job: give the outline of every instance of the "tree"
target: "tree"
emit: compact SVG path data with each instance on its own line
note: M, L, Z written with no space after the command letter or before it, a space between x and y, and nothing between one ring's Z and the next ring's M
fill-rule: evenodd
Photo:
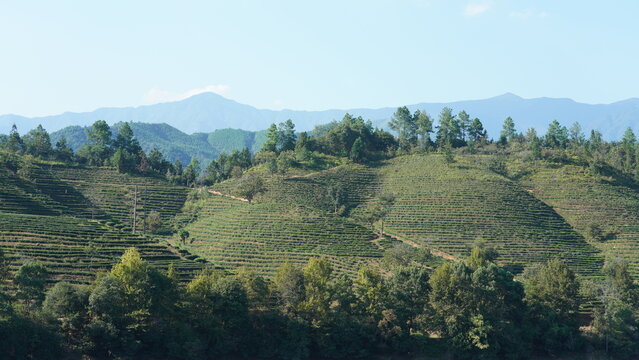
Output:
M436 138L436 143L440 148L446 146L447 143L450 143L452 147L458 147L465 144L462 138L462 128L460 122L452 112L452 108L445 107L440 112L438 121L439 123Z
M38 125L38 127L28 132L23 138L25 148L27 153L36 157L43 158L47 158L53 154L53 149L51 143L50 137L48 133L42 126L43 125Z
M623 170L627 173L631 173L635 165L635 160L636 144L637 140L635 134L629 126L625 131L621 142L622 154Z
M34 262L27 262L20 267L14 276L13 282L17 289L16 297L24 301L29 309L41 304L45 296L45 289L46 283L49 277L49 273L45 267L42 264Z
M628 262L617 259L607 259L603 271L606 278L595 288L595 295L599 303L594 312L593 329L605 349L606 353L625 358L639 353L638 333L639 329L639 288L628 271Z
M190 234L187 230L182 229L178 231L178 235L182 244L186 244L186 240L189 238Z
M570 142L575 146L581 146L585 141L585 137L583 133L582 128L579 122L574 122L570 128L569 131Z
M273 285L278 301L286 312L296 314L300 309L300 305L305 300L304 273L300 268L289 262L285 262L277 271L273 280Z
M195 186L200 173L200 161L196 158L192 158L190 163L189 163L184 171L183 177L186 186L191 186L191 187Z
M480 120L481 119L475 118L471 123L467 131L468 133L468 137L471 142L479 142L485 139L486 139L487 135L486 131L483 126L483 125Z
M191 351L190 357L202 358L208 355L214 357L225 355L238 350L238 347L246 336L248 321L248 300L242 284L237 278L226 276L219 272L207 269L194 278L186 287L186 296L188 320L195 332L200 345Z
M422 150L427 150L431 147L432 141L430 135L433 131L433 122L431 118L428 113L424 111L416 110L413 116L415 120L416 129L416 133L418 137L419 144Z
M383 278L378 268L376 268L369 266L364 266L358 271L358 275L355 280L355 293L358 300L359 312L369 318L373 323L377 323L381 318L382 311L384 310L386 303L386 293L384 286Z
M365 157L365 152L364 154L365 148L364 143L361 137L358 137L353 144L353 145L351 149L349 158L353 161L357 163L361 162L363 161Z
M468 113L466 111L462 110L457 115L459 123L459 126L461 130L461 140L464 141L468 140L468 131L470 127L471 123L470 117Z
M325 258L310 258L304 269L304 284L305 298L301 306L303 310L307 315L312 324L316 327L324 326L330 321L329 314L333 298L332 279L332 273L333 271L331 263Z
M516 136L517 135L514 122L512 118L511 117L507 117L504 121L501 132L500 133L500 138L505 138L508 143L512 141Z
M541 159L542 155L541 148L541 142L538 137L534 137L532 141L530 143L529 148L531 152L531 158L537 160Z
M90 141L97 145L107 146L111 145L112 141L112 133L110 128L106 121L102 120L97 120L99 121L94 122L91 127L86 130L86 135L89 141Z
M250 310L261 310L267 307L270 294L269 291L269 284L266 279L247 267L243 266L237 269L234 276L242 283L247 295Z
M606 236L606 235L604 231L599 224L596 224L592 223L588 225L586 229L586 233L589 239L593 241L600 242L605 240Z
M148 154L147 159L149 168L154 172L158 174L165 174L171 166L170 162L166 160L163 154L155 146Z
M133 172L136 168L136 160L135 156L125 149L119 147L111 158L111 164L116 167L117 171L121 173L128 173Z
M118 134L114 142L114 147L124 149L134 154L142 150L138 142L134 137L134 133L131 127L128 122L124 122L120 126L118 130Z
M557 120L553 120L553 121L549 126L546 134L544 139L547 146L552 147L565 147L567 143L568 139L568 131L565 127L560 125L560 124Z
M398 108L391 118L389 125L391 129L397 132L397 136L401 150L409 150L416 142L417 138L416 136L418 127L415 119L411 114L407 107L403 106Z
M275 123L272 123L267 130L266 136L267 140L264 143L261 149L262 152L270 152L277 153L278 151L277 147L279 142L279 134L277 126Z
M154 210L147 215L145 219L146 224L146 228L152 233L156 233L162 226L162 221L161 214Z
M277 140L278 146L278 151L290 151L294 150L297 141L295 131L295 124L289 119L284 122L279 124Z
M247 175L243 177L238 185L236 192L239 196L245 198L250 204L257 195L261 193L264 193L267 189L262 178L256 175Z
M24 143L17 130L17 128L15 124L13 124L7 141L7 150L11 152L17 153L21 153L25 151L25 148Z
M425 267L419 266L401 266L392 272L386 283L390 306L394 310L403 333L407 335L414 331L424 331L426 324L420 319L427 311L430 288L429 281L429 272Z
M383 193L377 198L377 202L374 206L371 212L369 220L373 223L380 221L381 225L380 228L380 232L379 236L382 237L384 234L384 224L387 216L390 212L392 208L395 203L396 199L395 195L391 193Z
M66 138L63 137L55 143L55 151L54 151L56 159L66 162L71 162L73 158L73 150L68 146Z
M446 164L450 166L450 165L456 161L452 146L450 142L447 142L443 147L444 160Z
M450 345L457 353L476 358L519 358L527 355L527 344L522 313L524 293L521 284L513 280L512 274L490 262L486 262L474 269L463 262L446 263L437 268L430 278L429 282L431 287L429 302L433 309L433 329L442 333Z
M65 281L60 281L53 286L46 294L46 297L43 303L43 310L48 313L58 318L70 318L84 311L85 306L88 301L88 294L84 293L80 288Z
M579 328L577 318L580 303L579 290L580 286L573 271L562 261L556 259L548 262L525 282L526 300L529 306L533 325L534 337L539 348L550 353L554 353L573 349L577 346L579 339Z
M282 151L278 156L276 161L277 169L279 173L284 174L295 164L295 155L292 151L288 150L286 151Z

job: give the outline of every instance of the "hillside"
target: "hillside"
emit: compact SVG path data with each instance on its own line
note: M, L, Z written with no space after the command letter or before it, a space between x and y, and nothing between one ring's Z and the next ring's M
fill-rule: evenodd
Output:
M639 189L635 184L624 181L625 179L613 176L594 175L585 168L573 165L551 164L538 163L523 169L527 175L520 181L534 196L548 204L595 247L614 257L620 257L629 261L631 270L635 276L639 276ZM593 238L591 226L597 226L601 231L600 237Z
M137 211L139 225L142 221L141 214L152 211L159 211L163 219L167 221L180 210L186 196L186 188L168 185L164 180L123 175L106 168L71 168L59 165L25 163L17 174L5 169L0 169L0 246L12 261L10 269L15 270L24 262L35 261L43 263L52 274L54 280L66 279L76 282L90 282L98 271L109 269L127 248L134 246L139 249L143 257L151 261L155 266L166 269L172 262L180 274L185 277L202 267L201 263L184 259L175 251L141 234L132 234L133 197L138 196Z
M498 262L517 272L529 265L557 257L564 259L581 275L596 275L601 265L601 257L598 251L587 243L581 235L574 231L568 223L550 207L537 199L517 184L487 169L488 157L476 156L458 157L456 163L446 165L441 156L433 155L428 156L415 155L397 158L384 163L379 169L380 183L379 192L392 193L398 196L386 223L388 232L459 257L465 257L475 241L484 241L499 252Z
M372 241L377 237L371 230L344 218L301 205L269 202L249 205L248 203L218 195L214 195L206 200L206 204L195 222L186 227L191 236L184 247L192 253L205 257L217 265L230 269L240 266L247 266L263 274L272 275L279 266L287 261L303 265L311 256L324 256L331 260L339 271L344 271L354 274L361 265L367 260L381 257L382 252Z
M260 149L265 140L265 131L259 131L255 132L235 129L222 129L207 133L197 133L189 135L167 124L155 124L136 122L131 122L130 125L143 150L148 153L154 147L161 151L169 161L174 162L179 159L183 164L188 164L192 158L197 158L206 164L223 152L229 152L247 147L254 153ZM76 126L71 126L51 133L51 139L54 144L61 138L66 138L69 146L75 151L88 142L85 132L86 127ZM116 123L112 128L113 134L117 134L120 123Z
M0 133L8 133L12 124L17 124L19 131L26 132L41 123L51 131L56 131L69 126L87 126L100 119L105 120L110 124L129 121L149 123L165 123L187 133L206 133L225 128L236 128L253 131L265 130L271 123L278 123L291 118L297 125L297 130L304 131L312 130L314 126L341 119L346 112L372 120L375 126L385 127L397 106L374 109L355 108L351 109L337 109L318 111L284 110L279 111L260 109L233 101L213 93L203 93L181 101L134 107L118 108L103 108L87 113L66 113L50 116L30 118L14 115L0 115ZM579 103L569 99L541 98L525 99L510 93L486 99L439 103L425 102L408 105L409 110L424 109L434 117L445 107L451 107L455 113L465 109L472 117L479 117L491 136L496 137L499 133L503 119L511 115L517 123L536 128L539 133L545 131L547 124L555 119L564 124L570 124L579 121L587 133L592 129L600 130L606 138L619 139L626 127L636 127L636 120L639 116L639 99L630 99L609 104L591 104Z
M367 166L350 164L323 171L291 176L276 176L268 178L266 186L268 191L256 199L262 204L286 204L292 208L306 207L333 214L335 207L327 189L332 186L340 186L343 196L339 206L346 219L359 223L366 228L371 228L362 218L376 202L381 194L393 194L397 199L385 221L385 232L411 244L421 245L450 258L464 258L478 241L495 248L500 254L498 262L516 273L521 272L525 267L557 257L566 260L570 266L583 276L597 276L604 257L597 248L592 246L556 211L517 183L487 169L490 156L458 156L456 164L446 165L440 155L409 155ZM269 222L273 228L285 228L297 225L288 223L285 215L280 221L272 217ZM228 181L213 188L223 193L233 193L234 181ZM200 234L199 240L217 241L219 233L215 231L211 234ZM257 248L255 252L274 260L278 258ZM234 221L244 221L245 214L233 213ZM245 240L253 236L250 229ZM202 224L210 223L203 219Z

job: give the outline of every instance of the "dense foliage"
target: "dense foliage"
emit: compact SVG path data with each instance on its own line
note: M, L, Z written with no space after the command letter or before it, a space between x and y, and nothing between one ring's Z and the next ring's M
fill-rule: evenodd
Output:
M87 354L99 358L136 358L140 356L179 359L202 359L228 356L297 359L312 356L330 358L363 358L375 353L451 352L457 358L494 358L525 359L535 352L555 354L579 348L582 341L576 316L580 305L577 294L580 285L571 271L560 261L554 260L536 269L522 283L514 280L511 273L493 264L493 250L477 247L466 261L444 263L432 272L417 261L383 268L363 267L354 279L335 275L330 262L322 258L311 258L303 268L285 262L271 281L243 268L231 274L207 268L185 284L179 281L172 266L164 273L142 259L135 248L128 249L110 272L99 275L91 285L75 285L62 281L45 291L48 272L39 264L25 263L12 279L19 290L13 298L3 292L0 349L11 357L59 358L63 352ZM604 341L609 351L622 355L636 354L637 287L628 277L624 263L607 264L608 280L600 290L606 297L600 306L594 324L598 337L593 342ZM434 339L431 334L438 334L441 340Z
M52 274L42 263L26 262L10 275L5 258L0 255L0 280L10 286L0 293L0 353L9 358L59 358L63 352L106 358L164 357L175 358L213 358L229 356L269 358L357 358L379 353L451 352L455 358L527 358L534 353L555 355L592 346L620 358L639 355L639 288L632 278L629 263L608 258L599 281L581 283L569 265L557 259L525 270L520 279L494 263L495 253L478 246L465 261L446 262L433 270L424 264L422 255L386 256L380 266L363 266L353 278L334 270L328 258L311 258L303 268L286 262L270 280L242 267L230 274L209 267L184 285L172 266L165 273L143 259L135 248L127 251L109 273L100 274L89 286L60 282L48 287ZM372 127L369 121L346 114L344 118L309 132L296 133L292 120L270 126L262 150L253 155L248 149L224 154L203 167L195 157L187 166L169 162L157 148L145 154L128 124L121 124L115 137L106 122L98 121L85 133L90 142L74 153L63 138L53 145L42 125L21 137L14 126L10 134L0 138L0 169L28 180L37 170L31 160L115 167L119 172L162 178L186 186L211 185L236 177L235 195L249 201L237 211L282 217L291 207L267 204L250 205L255 197L268 190L260 171L276 176L296 169L321 170L326 157L339 158L353 166L409 153L440 152L449 170L461 153L494 155L486 167L501 179L523 176L510 170L503 158L509 156L527 164L546 159L553 163L578 164L593 174L613 175L632 183L639 178L639 145L630 128L619 142L606 142L596 130L586 137L577 122L568 128L553 120L542 137L533 128L521 134L512 118L506 118L498 140L490 140L479 119L444 108L435 123L426 112L398 108L389 125L396 135ZM395 194L380 194L371 210L361 217L367 222L380 224L379 240L385 238L384 224L398 216ZM342 184L330 183L325 193L335 224L352 225L338 217L350 211ZM262 247L283 243L277 228L257 221L249 230L261 233ZM610 235L598 224L588 224L587 236L594 242L604 242ZM163 225L160 213L145 214L144 225L156 230ZM194 238L185 228L177 231L183 245ZM592 323L579 317L586 304L593 311ZM418 219L421 225L406 225L420 232L427 220ZM228 220L222 230L237 232ZM591 325L586 337L579 327ZM346 237L338 240L341 247L349 241ZM77 223L88 228L94 222ZM248 234L247 224L238 222ZM324 228L311 224L316 231Z

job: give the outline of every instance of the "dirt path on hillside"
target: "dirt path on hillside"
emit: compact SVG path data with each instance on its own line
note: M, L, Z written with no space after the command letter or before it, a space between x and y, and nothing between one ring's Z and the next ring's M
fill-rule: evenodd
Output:
M384 232L383 234L411 246L416 248L420 248L423 247L419 244L413 241L394 235ZM456 261L460 260L458 258L454 256L432 248L428 248L430 252L435 255L451 261Z
M224 194L218 191L210 190L209 188L208 192L215 195L222 196L233 199L246 202L249 202L248 199L234 196L232 195Z
M320 173L322 171L317 171L309 173L302 175L293 175L286 177L286 179L303 178L307 178Z

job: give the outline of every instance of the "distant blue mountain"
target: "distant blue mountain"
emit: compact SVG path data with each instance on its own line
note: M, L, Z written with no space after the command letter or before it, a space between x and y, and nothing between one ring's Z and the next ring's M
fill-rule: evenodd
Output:
M271 123L292 119L299 131L310 130L316 125L340 119L346 112L369 119L377 126L384 127L397 107L391 107L376 109L353 109L314 111L282 110L278 111L258 109L223 97L212 93L203 93L181 101L144 106L120 108L102 108L91 112L81 113L66 113L51 116L30 118L14 115L0 115L0 133L7 133L14 122L18 127L21 134L41 124L50 131L56 131L68 126L87 126L97 120L105 120L111 124L126 121L132 121L146 123L166 123L188 134L197 133L209 133L219 129L233 128L253 131L266 129ZM412 110L421 109L425 110L435 118L443 107L451 107L455 112L466 110L471 116L480 118L491 136L495 136L499 133L503 120L508 116L512 116L520 132L532 126L543 133L549 122L556 119L566 126L578 120L586 131L598 128L607 138L618 139L627 127L632 127L635 131L639 130L639 99L635 98L609 104L586 104L576 102L570 99L543 98L525 99L509 93L488 99L441 103L420 103L407 106Z

